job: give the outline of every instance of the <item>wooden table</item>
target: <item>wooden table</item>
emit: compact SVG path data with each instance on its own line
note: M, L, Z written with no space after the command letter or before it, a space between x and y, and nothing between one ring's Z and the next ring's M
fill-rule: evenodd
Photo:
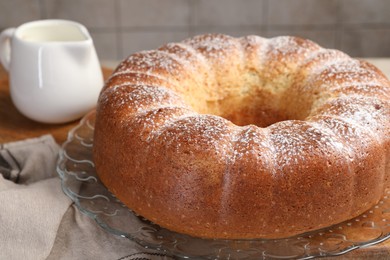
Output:
M15 141L33 137L37 137L42 135L49 134L53 135L56 141L60 144L66 140L68 131L74 127L79 122L78 120L70 123L53 125L38 123L28 119L18 112L11 100L9 92L9 88L8 75L0 65L0 143ZM347 254L337 257L323 258L326 259L335 259L339 260L346 259L390 259L390 239L377 245L352 251ZM386 72L390 70L390 61L384 60L370 60L387 73ZM110 69L102 69L106 79L110 75L111 71Z

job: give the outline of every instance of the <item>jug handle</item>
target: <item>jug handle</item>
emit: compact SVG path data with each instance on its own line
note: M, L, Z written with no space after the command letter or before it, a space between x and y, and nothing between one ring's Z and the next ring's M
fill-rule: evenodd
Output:
M11 53L11 37L13 36L15 29L16 28L9 28L1 32L0 37L0 60L4 68L5 68L8 72L10 67Z

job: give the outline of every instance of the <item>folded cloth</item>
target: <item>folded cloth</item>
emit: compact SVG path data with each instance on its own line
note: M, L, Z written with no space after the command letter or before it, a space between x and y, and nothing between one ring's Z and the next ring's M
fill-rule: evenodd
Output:
M1 259L44 259L50 251L53 245L59 225L63 216L71 203L69 199L62 195L60 181L56 176L54 169L59 148L50 136L44 136L40 138L1 145L0 150L0 195L0 251Z
M60 180L55 171L59 148L50 134L42 137L0 145L0 259L111 259L115 260L124 259L167 259L172 258L159 252L145 249L134 242L108 233L102 229L90 218L80 213L70 199L62 192Z

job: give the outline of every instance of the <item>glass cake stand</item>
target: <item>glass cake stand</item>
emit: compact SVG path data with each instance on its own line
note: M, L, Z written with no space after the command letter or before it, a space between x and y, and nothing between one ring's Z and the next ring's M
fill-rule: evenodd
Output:
M278 239L233 240L203 239L192 237L167 230L137 215L121 203L115 196L111 194L99 180L96 174L92 157L93 136L95 115L95 111L92 111L81 120L80 124L69 132L67 141L63 144L57 166L57 170L62 182L63 191L74 201L80 211L93 219L104 229L112 234L124 237L134 241L145 248L155 249L178 258L231 259L284 259L288 258L301 259L309 259L322 256L337 256L358 248L367 247L383 241L390 237L390 190L387 190L382 200L372 208L363 214L353 219L325 229L319 230L288 238Z

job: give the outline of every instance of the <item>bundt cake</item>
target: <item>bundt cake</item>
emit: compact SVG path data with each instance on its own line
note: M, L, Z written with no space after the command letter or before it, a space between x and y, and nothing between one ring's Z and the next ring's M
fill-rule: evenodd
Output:
M350 219L362 213L379 201L389 181L390 165L390 93L389 80L375 67L365 61L354 59L339 51L323 48L309 40L286 36L267 39L256 36L237 38L219 34L197 36L178 43L169 43L156 50L135 53L119 64L103 88L97 105L93 152L97 174L106 187L130 209L157 224L168 229L198 237L235 239L244 238L277 238L290 236L325 227Z

